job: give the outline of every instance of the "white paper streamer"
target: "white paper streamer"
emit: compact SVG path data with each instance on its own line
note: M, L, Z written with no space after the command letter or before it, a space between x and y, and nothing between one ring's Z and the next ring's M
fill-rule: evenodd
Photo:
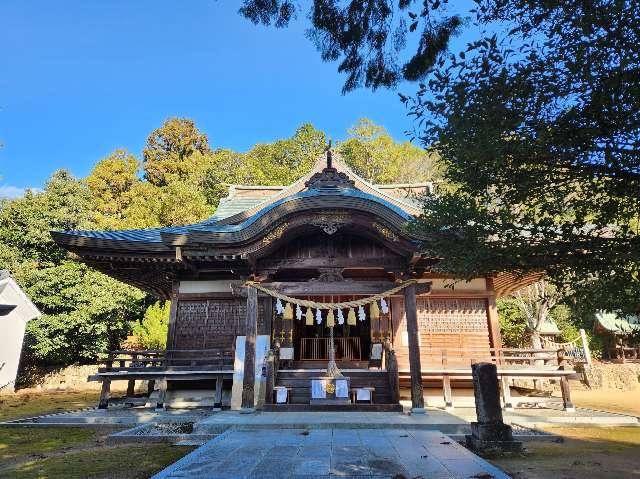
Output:
M317 324L321 324L322 322L322 316L321 311L322 310L318 309L316 311L316 320Z
M278 315L282 315L284 311L284 308L280 299L279 297L276 302L275 308Z
M342 309L338 309L337 312L338 310L337 318L338 324L343 325L345 321L345 320Z
M360 322L365 321L366 317L365 312L363 306L359 306L358 311L358 318Z
M388 304L384 298L381 298L380 302L382 314L388 314L389 310Z
M299 322L302 318L302 314L303 316L302 310L300 306L301 305L296 305L296 313L295 311L296 318Z

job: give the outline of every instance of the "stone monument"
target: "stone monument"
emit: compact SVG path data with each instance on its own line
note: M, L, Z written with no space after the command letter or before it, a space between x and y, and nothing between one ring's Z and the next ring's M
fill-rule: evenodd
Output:
M514 440L511 426L504 424L501 406L496 365L492 363L477 363L472 365L472 373L477 421L471 423L471 434L466 436L467 447L479 452L496 451L518 452L522 450L522 443Z

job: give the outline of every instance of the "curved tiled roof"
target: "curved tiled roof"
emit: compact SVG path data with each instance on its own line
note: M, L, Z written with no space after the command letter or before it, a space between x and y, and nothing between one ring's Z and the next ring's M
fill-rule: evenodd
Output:
M361 200L384 207L389 210L403 220L407 221L412 217L407 212L395 205L381 198L365 192L351 188L337 191L329 191L313 189L299 192L266 205L256 213L239 223L235 224L220 224L210 219L199 223L183 226L146 229L107 231L76 230L61 232L53 232L57 240L65 237L88 238L99 240L147 243L163 243L163 239L193 233L212 233L220 235L227 233L235 233L245 230L273 211L280 209L286 211L288 205L312 198L326 198L330 197Z

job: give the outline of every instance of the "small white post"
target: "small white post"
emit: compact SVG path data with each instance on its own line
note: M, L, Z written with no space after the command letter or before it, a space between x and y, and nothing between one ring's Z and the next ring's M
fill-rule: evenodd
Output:
M584 329L580 329L579 331L586 361L588 366L591 367L592 364L591 355L585 330Z

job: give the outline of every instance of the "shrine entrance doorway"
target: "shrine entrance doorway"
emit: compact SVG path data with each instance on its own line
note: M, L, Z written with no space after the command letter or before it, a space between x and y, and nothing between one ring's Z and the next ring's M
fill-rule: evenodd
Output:
M337 311L334 311L335 324L333 331L336 361L356 367L368 367L372 344L381 342L384 336L391 334L391 327L388 315L373 321L373 326L368 306L363 306L364 316L363 321L355 308L356 324L348 324L348 309L343 310L343 321L341 325ZM326 311L322 312L322 321L319 325L316 320L316 311L313 310L313 324L307 324L305 314L307 310L303 309L302 319L294 318L293 322L291 343L294 349L293 358L301 367L324 364L329 360L330 338L330 329L326 324ZM321 302L343 302L357 299L361 296L349 295L331 296L310 296L303 299Z

